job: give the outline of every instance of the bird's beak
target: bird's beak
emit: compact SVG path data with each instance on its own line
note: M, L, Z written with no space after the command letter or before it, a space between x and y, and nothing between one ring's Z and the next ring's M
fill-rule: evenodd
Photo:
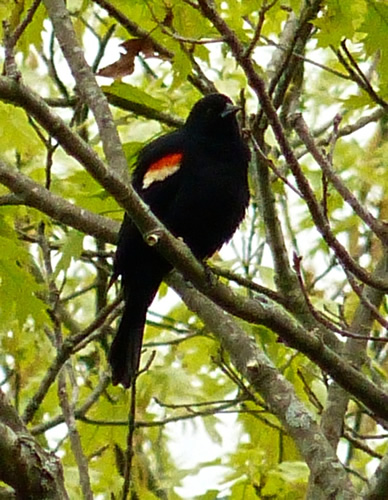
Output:
M227 103L224 110L221 114L221 117L224 118L227 116L229 116L231 114L235 114L242 109L241 106L237 106L230 103Z

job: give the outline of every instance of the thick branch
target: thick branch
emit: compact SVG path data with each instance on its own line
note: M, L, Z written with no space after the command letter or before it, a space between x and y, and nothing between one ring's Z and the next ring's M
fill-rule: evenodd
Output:
M14 193L18 196L18 202L34 208L59 221L78 230L106 241L115 242L118 226L116 222L107 219L75 205L52 193L39 184L23 174L19 171L8 166L0 160L0 183L6 186Z
M386 500L387 496L388 486L388 454L386 453L380 463L370 483L367 494L363 498L366 500Z
M334 448L336 448L343 431L343 423L349 400L349 394L336 384L332 384L329 389L327 403L325 410L322 416L321 426L325 434ZM360 301L352 321L350 329L360 335L365 336L369 336L374 322L374 316L370 308ZM367 341L349 338L346 343L343 349L343 353L344 359L350 360L353 366L360 370L365 360L364 354L367 345ZM379 308L384 297L383 293L370 287L366 287L363 293L376 308ZM388 278L388 253L382 257L373 274L378 275L384 278Z
M70 69L77 84L77 89L94 115L97 123L105 154L108 163L123 179L128 181L128 166L107 100L97 83L92 70L87 63L84 57L84 53L82 48L79 44L65 3L61 0L43 0L54 27L54 31Z
M22 423L18 415L7 399L4 393L0 391L0 480L12 487L16 493L16 497L31 500L40 500L48 498L55 500L65 500L69 499L64 487L62 470L59 460L52 454L46 452L32 437Z

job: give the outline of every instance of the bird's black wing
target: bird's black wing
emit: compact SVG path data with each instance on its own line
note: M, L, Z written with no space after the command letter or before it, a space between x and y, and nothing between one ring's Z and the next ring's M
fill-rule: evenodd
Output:
M176 131L156 139L144 147L139 154L132 179L133 186L146 203L150 206L151 210L165 223L164 217L174 199L179 186L183 161L184 143L184 134L180 131ZM139 263L143 261L143 253L146 247L138 229L129 216L125 214L119 235L114 265L114 277L121 275L126 276L126 271L129 267L133 270L134 262Z
M114 277L121 275L125 299L125 306L119 327L109 353L109 358L112 369L112 380L114 384L121 383L125 388L130 386L139 366L144 328L147 310L153 299L163 278L172 266L152 248L146 245L141 234L129 216L126 213L120 230L114 265ZM175 132L154 141L140 152L133 178L133 185L140 195L162 221L166 223L165 216L169 211L169 207L173 201L179 188L184 146L183 136L179 132Z

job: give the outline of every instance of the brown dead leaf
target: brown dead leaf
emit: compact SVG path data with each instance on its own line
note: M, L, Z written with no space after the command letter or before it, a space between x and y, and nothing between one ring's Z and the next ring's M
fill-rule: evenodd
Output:
M136 38L127 40L119 45L125 50L125 53L120 55L119 59L113 63L99 70L97 74L99 76L110 77L116 79L118 79L133 73L135 65L135 57L141 53L145 58L152 57L160 57L157 51L155 51L152 40L148 38Z

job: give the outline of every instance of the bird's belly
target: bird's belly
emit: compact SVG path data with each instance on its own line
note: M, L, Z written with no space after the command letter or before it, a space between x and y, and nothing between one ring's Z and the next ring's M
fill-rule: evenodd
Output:
M184 195L177 198L169 225L172 232L177 236L181 236L199 259L209 256L222 246L222 244L230 239L244 216L248 200L248 189L241 185L241 181L232 182L220 182L213 185L203 185L196 190L193 185Z

